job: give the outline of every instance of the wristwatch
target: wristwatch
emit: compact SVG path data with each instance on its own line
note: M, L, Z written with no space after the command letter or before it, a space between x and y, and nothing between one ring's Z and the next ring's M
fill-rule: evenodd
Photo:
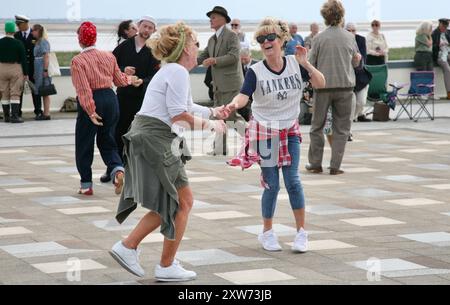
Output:
M47 72L48 72L48 69L45 69L42 71Z

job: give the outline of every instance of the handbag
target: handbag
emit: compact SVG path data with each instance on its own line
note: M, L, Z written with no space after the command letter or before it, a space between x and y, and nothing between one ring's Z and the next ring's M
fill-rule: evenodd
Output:
M382 102L378 102L374 104L373 118L373 122L374 121L384 122L389 121L390 108L389 107L386 103Z
M50 78L44 78L43 84L39 87L39 95L42 96L47 96L56 95L57 93L57 91L54 85L53 83L52 85Z
M61 73L60 68L56 54L57 53L51 52L49 54L49 58L48 73L50 77L57 76L61 76Z
M356 82L355 89L354 87L356 93L364 89L371 81L373 77L373 75L367 70L365 66L361 66L363 67L359 69L355 69Z

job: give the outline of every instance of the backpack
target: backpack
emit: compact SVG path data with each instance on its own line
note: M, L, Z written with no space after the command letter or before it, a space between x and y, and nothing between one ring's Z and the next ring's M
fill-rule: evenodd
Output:
M78 104L76 99L74 98L69 97L64 101L63 105L60 110L60 112L77 112L78 108Z

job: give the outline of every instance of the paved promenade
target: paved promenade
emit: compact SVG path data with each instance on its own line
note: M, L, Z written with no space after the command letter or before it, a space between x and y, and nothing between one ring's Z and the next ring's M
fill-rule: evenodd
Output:
M302 146L301 175L306 194L311 252L301 255L291 253L289 243L293 242L295 232L293 219L285 189L281 190L275 221L275 229L284 248L280 253L268 253L261 249L256 238L261 229L259 170L253 169L244 172L225 166L226 158L211 158L200 154L208 148L195 145L196 157L187 166L196 201L178 258L186 267L198 272L198 280L188 284L450 284L450 103L437 104L435 121L423 120L417 123L406 120L383 123L356 123L353 128L355 141L348 145L343 167L346 172L344 176L311 175L304 172L309 139L307 126L302 127L305 142ZM101 184L98 179L105 169L97 152L94 165L95 196L88 198L77 195L79 180L74 161L74 116L54 114L52 121L42 122L28 121L23 125L0 124L0 284L157 284L153 278L153 268L158 261L162 246L162 236L157 233L148 237L142 245L141 262L148 275L141 280L123 270L109 255L108 251L115 242L128 234L145 211L140 207L124 225L120 226L113 220L118 201L111 184ZM328 164L330 152L327 148L324 166ZM197 133L192 137L199 139L209 136Z

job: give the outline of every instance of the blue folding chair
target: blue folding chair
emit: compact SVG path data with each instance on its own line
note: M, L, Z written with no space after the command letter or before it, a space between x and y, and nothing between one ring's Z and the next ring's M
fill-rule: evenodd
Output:
M416 71L410 73L410 86L408 94L400 94L405 97L405 100L398 100L402 107L395 120L397 120L404 111L411 113L410 118L417 122L421 117L424 113L429 119L434 120L435 117L434 102L435 75L433 71ZM420 108L412 115L412 106L415 102ZM431 109L428 109L428 106L431 106Z

